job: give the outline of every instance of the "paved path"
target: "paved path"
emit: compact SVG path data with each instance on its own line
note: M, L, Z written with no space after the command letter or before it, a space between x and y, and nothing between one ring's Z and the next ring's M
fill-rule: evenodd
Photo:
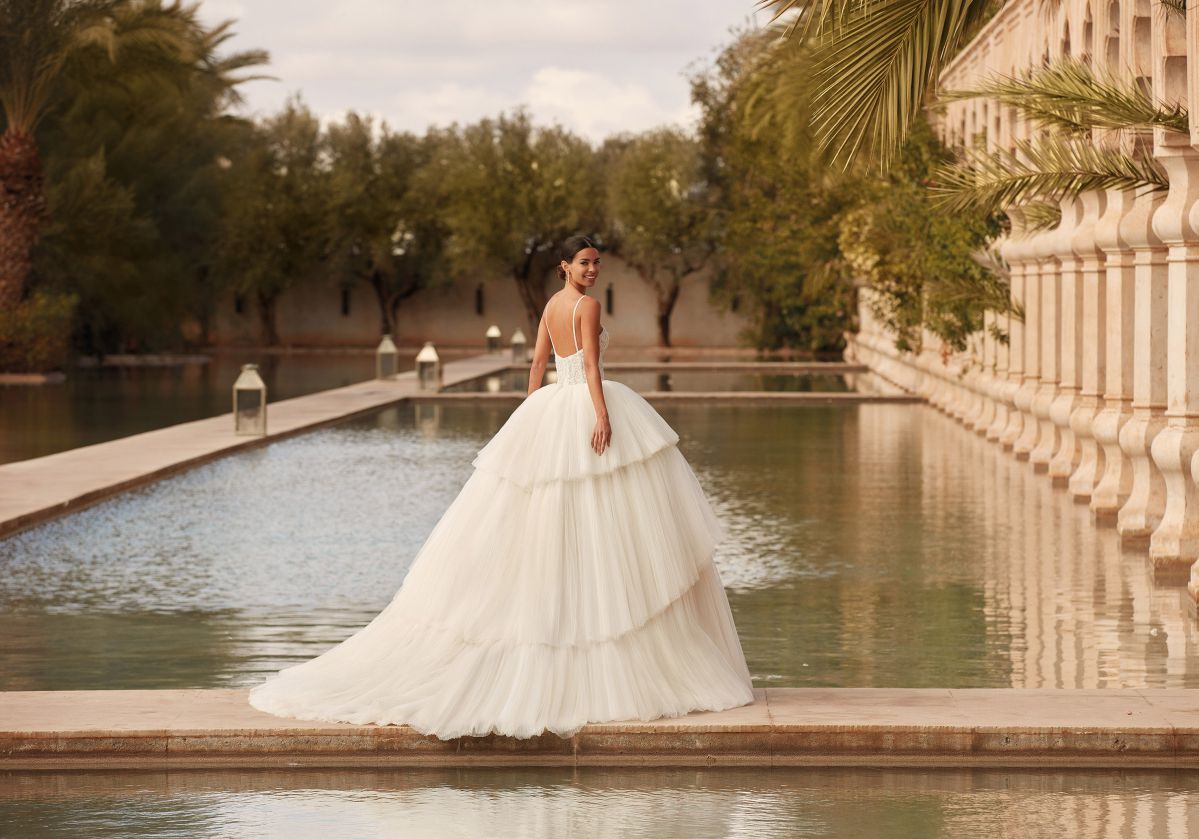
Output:
M569 740L550 734L524 740L493 736L445 741L417 734L405 726L359 726L290 720L258 712L246 703L246 690L0 692L0 768L158 766L325 766L518 764L523 765L832 765L1165 767L1199 765L1199 692L1184 689L1116 690L785 689L757 689L754 704L718 713L694 713L681 718L588 725Z
M409 370L391 381L373 380L267 404L267 437L234 436L232 413L188 422L32 459L0 465L0 537L85 506L131 488L142 485L242 449L258 446L388 405L417 393L415 374ZM476 356L446 363L443 367L444 384L449 385L506 369L511 361L509 353Z

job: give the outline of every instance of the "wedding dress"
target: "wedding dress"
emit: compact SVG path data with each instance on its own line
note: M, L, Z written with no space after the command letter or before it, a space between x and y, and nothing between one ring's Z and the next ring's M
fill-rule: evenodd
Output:
M471 462L475 469L425 541L391 602L365 627L321 656L280 671L250 691L251 706L280 716L352 723L401 724L442 739L493 733L523 738L549 731L568 738L588 722L652 719L700 710L721 710L753 702L751 679L712 553L724 532L687 461L677 448L678 435L645 399L624 384L602 378L602 359L609 340L604 327L599 336L601 383L612 427L611 443L600 455L589 445L596 415L584 372L582 349L563 357L554 346L557 380L530 393Z

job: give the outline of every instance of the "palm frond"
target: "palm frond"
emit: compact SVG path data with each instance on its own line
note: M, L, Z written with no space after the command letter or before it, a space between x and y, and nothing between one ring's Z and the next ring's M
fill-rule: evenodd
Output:
M861 12L871 0L758 0L755 4L760 9L774 9L774 13L767 25L776 25L791 13L789 19L785 21L781 34L783 38L806 42L818 36L839 30L849 18Z
M1158 0L1159 4L1164 7L1167 11L1176 14L1185 18L1188 7L1187 0Z
M943 65L952 57L965 34L994 9L989 0L772 0L760 4L776 9L776 21L786 11L796 15L784 32L786 37L806 39L812 46L813 70L807 81L813 89L811 123L818 147L828 155L830 163L845 168L861 156L868 155L885 171L906 139L912 119L917 116Z
M1165 172L1151 154L1139 148L1131 154L1115 149L1095 147L1088 139L1049 134L1035 141L1017 140L1015 154L1003 149L990 153L968 149L958 161L938 166L931 187L937 205L950 212L977 211L987 213L999 211L1014 204L1024 204L1036 199L1054 201L1092 189L1131 189L1150 191L1169 189Z
M1030 202L1021 206L1024 222L1024 229L1028 232L1033 232L1051 229L1061 223L1061 210L1060 205L1040 200Z
M1033 69L1018 76L992 75L974 88L946 91L939 94L939 100L945 102L984 97L1018 109L1038 124L1074 133L1084 132L1092 128L1121 129L1161 127L1186 134L1189 130L1188 111L1182 103L1171 105L1158 103L1134 81L1106 68L1097 72L1077 58L1065 57L1046 67Z

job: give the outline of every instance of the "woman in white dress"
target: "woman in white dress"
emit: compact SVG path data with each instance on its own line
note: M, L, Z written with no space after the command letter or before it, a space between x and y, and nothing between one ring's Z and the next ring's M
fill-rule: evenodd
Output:
M600 304L586 293L597 281L601 255L589 239L575 236L564 245L558 272L565 285L548 301L538 328L527 396L471 463L476 468L422 546L391 603L365 627L326 653L274 675L249 693L252 706L280 716L352 723L401 724L442 739L494 733L526 739L549 731L568 738L588 722L641 720L740 706L754 701L751 681L725 592L711 554L724 533L692 470L676 446L679 437L645 399L622 383L603 379L603 355L609 336L600 323ZM550 351L554 352L557 383L541 387Z

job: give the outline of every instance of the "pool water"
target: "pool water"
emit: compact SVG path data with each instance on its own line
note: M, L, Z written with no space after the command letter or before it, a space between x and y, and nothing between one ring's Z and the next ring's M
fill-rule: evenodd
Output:
M25 839L78 836L100 839L131 836L178 837L403 837L410 839L481 837L524 839L655 837L659 839L758 839L765 837L865 837L872 839L976 839L1016 836L1103 837L1107 839L1180 839L1199 835L1199 771L884 770L835 768L709 769L587 767L578 769L310 769L0 773L0 826Z
M841 393L853 391L852 380L868 374L792 373L773 373L746 371L733 369L715 370L662 370L605 370L604 378L621 382L639 392L660 391L693 392L733 391L804 392L826 392ZM527 370L511 369L497 375L483 377L444 388L448 392L494 392L527 391L529 374ZM556 381L552 366L546 373L545 383Z
M788 408L690 403L660 408L730 534L716 555L756 686L937 687L1195 687L1199 681L1196 631L1182 582L1155 581L1146 555L1122 548L1113 530L1094 527L1088 510L1023 464L926 406L881 404ZM470 474L473 455L507 418L512 405L403 405L214 462L10 537L0 547L0 690L216 687L252 685L274 670L319 654L363 625L389 601L429 531Z

